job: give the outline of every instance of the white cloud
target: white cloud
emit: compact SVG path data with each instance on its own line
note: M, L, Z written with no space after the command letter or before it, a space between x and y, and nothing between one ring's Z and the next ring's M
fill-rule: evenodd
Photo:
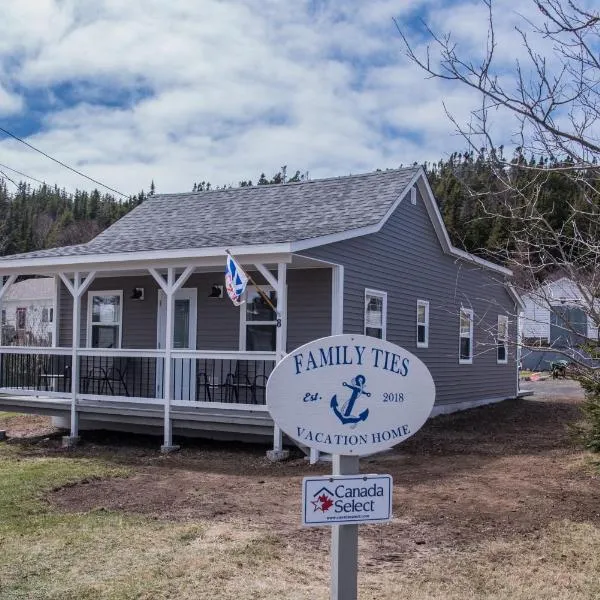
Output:
M37 118L40 126L27 140L43 150L126 193L135 193L155 179L159 192L189 191L194 181L205 179L221 185L276 171L281 165L308 170L313 177L336 175L438 159L443 154L463 147L443 112L442 99L461 118L467 118L474 98L459 89L428 80L401 55L401 45L392 18L408 19L433 7L432 15L451 26L466 41L482 43L473 17L472 2L458 0L444 13L433 0L301 0L291 3L280 0L170 0L21 0L7 5L0 23L0 73L6 87L0 87L0 124L11 130L12 120L4 115L19 112L20 121ZM0 143L0 161L35 176L70 187L89 187L86 181L7 139ZM44 98L47 103L40 114L31 112Z

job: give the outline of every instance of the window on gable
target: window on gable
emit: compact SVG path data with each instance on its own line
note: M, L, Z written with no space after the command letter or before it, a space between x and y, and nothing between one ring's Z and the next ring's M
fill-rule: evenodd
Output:
M100 291L98 292L91 292L88 297L88 313L87 315L88 347L97 348L121 348L122 319L122 303L123 295L122 291L112 291L104 292Z
M364 333L369 336L381 339L386 339L387 311L387 292L365 289L365 296Z
M417 347L422 348L428 348L429 330L429 301L417 300Z
M248 351L274 352L276 348L277 314L269 305L253 285L246 288L246 301L241 310L242 328L242 349ZM261 290L269 299L273 306L277 306L277 295L275 290L268 286L261 286Z
M460 313L459 336L459 364L471 364L473 359L473 311L470 309L461 308Z
M502 364L507 364L507 354L508 332L508 316L504 315L498 315L497 338L497 363Z

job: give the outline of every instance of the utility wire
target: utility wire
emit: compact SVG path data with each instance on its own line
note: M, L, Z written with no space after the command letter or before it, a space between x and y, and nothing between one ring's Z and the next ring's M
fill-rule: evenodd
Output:
M125 198L130 198L127 195L88 176L74 168L53 157L41 150L35 147L19 137L4 128L0 127L0 131L22 143L31 149L41 154L54 162L83 177L102 187L111 191Z
M1 169L0 171L0 175L2 176L9 181L14 184L17 189L19 189L19 185L11 178L4 172Z
M30 176L22 172L8 166L1 163L0 164L0 168L6 169L13 172L18 174L26 178L36 182L42 185L46 185L46 182L40 180Z

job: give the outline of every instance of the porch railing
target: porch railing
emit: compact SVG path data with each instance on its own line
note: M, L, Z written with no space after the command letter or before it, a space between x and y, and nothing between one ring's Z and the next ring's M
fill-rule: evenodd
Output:
M189 405L202 403L264 406L266 402L266 382L275 364L275 353L194 351L174 350L172 354L172 374L171 397L173 404ZM83 399L162 403L164 398L164 352L160 350L94 349L78 349L79 371L79 397ZM0 391L24 395L72 397L72 349L62 348L0 347Z

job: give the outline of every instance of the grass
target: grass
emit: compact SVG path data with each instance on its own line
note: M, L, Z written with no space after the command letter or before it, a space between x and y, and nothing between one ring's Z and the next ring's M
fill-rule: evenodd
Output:
M281 600L324 600L329 597L329 555L326 549L314 547L308 541L301 546L291 544L274 529L250 527L246 521L223 522L206 520L171 522L100 509L72 514L56 511L45 499L49 490L78 481L106 477L122 477L134 473L137 467L122 467L107 454L90 459L73 453L46 453L23 446L0 443L0 600L154 600L158 599ZM544 528L522 537L496 538L491 528L489 538L455 547L429 548L391 562L362 565L359 578L361 600L463 600L596 599L600 597L600 529L590 522L551 521Z

